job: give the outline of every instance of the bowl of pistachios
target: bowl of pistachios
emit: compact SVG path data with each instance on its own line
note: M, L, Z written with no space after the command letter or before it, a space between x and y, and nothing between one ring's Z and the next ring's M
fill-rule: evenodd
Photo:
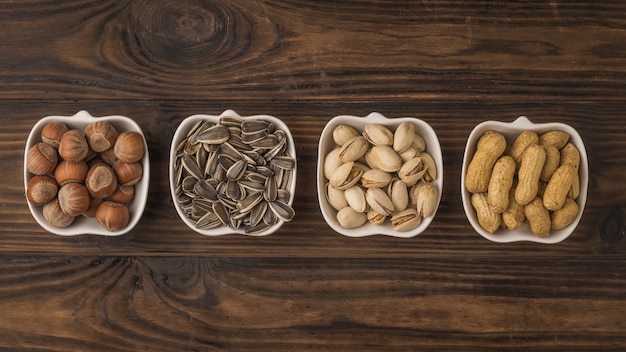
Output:
M174 135L170 153L169 177L171 194L177 212L185 224L193 230L203 235L213 236L229 234L239 234L255 236L266 236L276 231L286 222L290 222L295 216L293 205L296 182L296 151L292 136L286 124L278 118L268 115L241 116L231 109L219 115L196 114L185 118L178 127Z
M443 163L441 149L436 133L428 123L412 117L388 118L376 111L364 117L341 115L332 118L322 131L318 149L317 186L318 201L325 221L335 232L350 237L361 237L375 235L383 235L405 238L413 237L425 231L434 218L440 202L443 186Z

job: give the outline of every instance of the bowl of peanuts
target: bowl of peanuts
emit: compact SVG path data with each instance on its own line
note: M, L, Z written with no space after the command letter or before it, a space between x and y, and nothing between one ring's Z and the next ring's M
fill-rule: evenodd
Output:
M502 243L525 241L549 244L561 242L572 234L580 221L586 203L588 183L588 161L584 143L577 131L569 125L557 122L547 123L533 123L523 115L512 122L486 121L478 124L469 135L464 155L461 176L461 191L464 210L471 225L479 234L490 241Z
M423 120L412 117L388 118L376 111L366 116L339 115L331 119L322 131L318 148L317 187L319 205L326 223L336 232L348 237L361 237L377 235L405 238L413 237L425 231L433 220L440 202L443 186L443 159L438 138L432 127Z

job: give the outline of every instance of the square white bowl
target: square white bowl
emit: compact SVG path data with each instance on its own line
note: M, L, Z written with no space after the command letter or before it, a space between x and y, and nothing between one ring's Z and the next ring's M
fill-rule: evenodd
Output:
M471 225L479 234L490 241L502 243L521 241L526 241L549 244L558 243L570 236L577 226L582 216L586 202L588 183L588 163L586 150L582 139L576 130L569 125L555 122L551 123L533 123L526 116L521 116L511 123L496 121L485 121L477 125L469 135L464 155L461 176L461 194L465 213ZM579 175L580 179L580 195L576 201L579 208L579 213L573 222L568 226L559 230L551 230L549 237L542 238L534 235L526 223L516 230L500 229L492 234L484 230L478 222L475 210L471 204L471 194L464 188L464 180L467 168L475 152L478 139L490 129L504 135L510 146L522 131L531 130L539 134L553 130L564 131L570 135L569 141L577 147L580 153Z
M143 132L138 124L133 120L124 116L116 115L97 117L92 116L86 111L80 111L72 116L48 116L41 119L32 128L27 140L24 156L24 186L26 191L28 182L33 176L27 170L26 158L31 147L41 141L41 132L47 124L55 122L63 122L71 129L76 129L83 131L92 122L105 120L111 123L119 133L126 131L135 131L142 135L144 143L145 154L142 160L143 174L142 178L135 186L135 194L133 199L128 205L130 217L129 222L124 229L116 231L109 231L98 224L94 217L78 216L71 225L65 228L58 228L48 224L43 215L43 207L33 205L27 201L30 211L39 225L51 233L63 236L70 236L87 234L109 236L118 236L129 232L139 221L144 211L148 193L150 174L150 163L147 143Z
M360 117L348 115L340 115L333 118L327 123L321 134L318 149L317 174L317 195L322 214L327 224L335 231L345 236L352 237L362 237L374 235L384 235L403 238L411 238L425 231L436 215L436 211L431 216L424 218L419 226L410 231L402 232L394 230L389 221L379 225L375 225L368 222L357 228L350 229L342 227L339 223L336 216L337 212L329 203L324 188L328 181L324 175L323 168L325 157L335 146L332 134L335 127L342 124L351 126L361 133L366 124L376 123L388 127L393 131L401 122L409 122L414 124L416 133L420 134L426 143L426 150L434 159L437 169L437 177L431 183L437 187L438 193L436 210L439 206L443 189L443 162L440 144L434 129L427 123L420 119L411 117L393 118L388 118L377 112L373 112L364 117Z
M176 200L175 189L175 175L174 164L176 148L184 139L193 126L200 121L209 121L217 124L222 117L230 117L242 120L262 120L270 122L275 128L283 130L287 139L287 143L286 150L288 155L292 157L297 161L296 150L292 135L287 125L281 120L273 116L267 115L261 115L241 116L232 110L227 110L219 115L214 115L198 114L187 117L179 125L174 135L170 150L169 173L170 192L176 210L179 216L186 225L197 233L208 236L217 236L229 234L239 234L253 236L265 236L276 232L285 222L280 220L265 231L255 234L247 234L243 228L233 229L227 226L221 226L211 229L198 229L192 221L188 219L184 212ZM290 197L288 203L291 207L294 201L297 176L297 162L293 170L290 191Z

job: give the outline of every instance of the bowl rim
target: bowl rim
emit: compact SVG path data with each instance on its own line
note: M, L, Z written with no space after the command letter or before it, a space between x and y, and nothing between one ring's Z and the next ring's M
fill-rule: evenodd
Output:
M168 164L168 174L170 193L174 207L180 219L192 230L202 235L209 236L221 236L225 235L236 234L254 237L261 237L269 235L277 231L285 222L280 220L265 231L255 234L246 233L244 229L233 229L227 226L220 226L216 228L207 230L197 229L193 223L186 217L176 200L174 179L176 173L174 169L174 157L176 153L176 148L184 136L197 121L206 120L217 122L223 117L231 117L242 120L262 119L271 122L275 128L282 129L285 133L287 140L287 151L289 155L293 157L296 162L293 171L293 177L290 190L290 197L288 203L292 207L295 197L297 179L297 155L294 140L291 132L287 124L280 119L274 116L266 114L262 114L242 116L230 108L218 115L200 114L195 114L185 117L177 127L172 139Z
M24 181L24 189L27 189L28 181L34 176L27 171L27 157L29 149L41 140L41 132L45 125L52 122L65 122L70 129L79 129L83 131L86 126L92 122L105 120L111 122L119 130L121 125L126 126L119 133L126 131L134 131L140 133L143 138L145 153L142 159L143 177L135 186L135 195L128 207L130 211L130 217L129 222L125 228L117 231L109 231L98 224L95 218L89 218L81 215L69 226L65 228L60 228L49 225L43 216L42 207L33 205L26 198L26 202L33 217L40 226L50 233L61 236L93 235L110 236L119 236L127 233L135 227L141 218L145 209L150 181L150 162L148 146L145 136L140 126L131 118L119 115L93 116L85 110L81 110L73 115L50 115L39 119L31 129L25 146L23 175Z
M416 117L387 117L378 112L372 112L366 116L338 115L328 121L321 133L318 146L317 173L317 192L318 202L325 222L336 232L342 235L355 238L379 235L401 238L412 238L424 232L434 220L442 198L444 183L443 185L444 165L440 142L435 130L425 121ZM437 167L437 177L431 182L438 187L438 196L435 211L431 216L423 219L420 225L411 231L403 232L395 231L388 222L381 225L374 225L367 222L363 225L354 229L348 229L341 227L336 219L336 211L328 202L324 189L326 181L323 171L324 158L332 148L332 131L338 124L348 124L360 130L366 123L378 123L390 127L395 127L402 122L412 122L426 141L426 150L433 158Z
M572 126L559 122L534 123L528 117L521 115L511 122L488 120L482 122L475 126L468 136L462 162L460 189L464 211L467 219L476 232L490 241L500 243L508 243L524 241L546 244L555 244L563 241L573 233L582 217L586 203L588 186L588 159L584 141L578 132ZM526 223L516 230L499 229L492 235L480 227L476 218L475 211L471 205L470 194L464 187L464 180L468 165L476 149L476 144L481 135L488 130L493 130L501 133L506 137L509 144L521 132L525 130L532 130L540 134L552 130L558 130L566 132L570 135L569 141L579 149L580 159L579 173L580 177L580 195L576 201L579 207L579 213L571 224L560 230L551 230L550 236L543 238L535 236Z

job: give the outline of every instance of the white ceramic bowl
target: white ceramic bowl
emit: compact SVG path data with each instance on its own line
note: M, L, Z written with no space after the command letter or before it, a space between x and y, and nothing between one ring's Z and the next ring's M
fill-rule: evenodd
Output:
M413 237L423 232L429 225L437 213L423 219L420 225L411 231L404 232L394 231L388 219L383 225L375 225L368 222L358 228L348 229L341 226L336 217L337 212L329 203L324 190L327 180L323 173L324 157L336 146L332 135L335 127L342 124L349 125L361 132L366 124L377 123L385 126L393 130L402 122L412 122L415 126L415 131L421 135L426 143L426 150L434 159L437 169L437 178L431 182L438 188L437 209L440 202L443 189L443 162L441 149L437 135L430 125L419 119L411 117L393 118L388 118L377 112L373 112L364 117L345 115L336 116L327 123L321 134L318 150L317 175L317 192L319 204L324 218L328 225L337 232L348 237L361 237L380 234L396 237L407 238Z
M521 116L511 123L496 121L486 121L479 124L473 129L468 138L463 160L461 178L461 192L464 209L469 222L480 235L491 241L502 243L521 241L526 241L551 244L560 242L570 236L577 226L583 213L586 201L588 182L588 163L586 149L581 137L575 129L568 125L561 123L532 123L526 116ZM510 146L522 131L531 130L539 134L553 130L566 131L570 136L569 142L573 143L579 150L581 159L579 168L580 184L580 196L576 201L579 207L579 213L573 222L568 226L560 230L551 230L550 236L545 238L536 237L531 231L530 227L526 224L515 230L501 229L492 234L482 229L478 222L475 211L471 204L471 194L464 188L464 178L468 166L475 151L478 140L485 132L490 130L497 131L505 136Z
M31 205L27 200L30 211L37 222L47 231L57 235L68 236L88 234L108 236L117 236L127 233L137 224L143 213L147 199L150 175L150 165L148 147L143 133L139 125L130 118L118 115L98 117L91 116L87 111L80 111L72 116L47 116L38 121L31 130L26 144L24 156L24 184L25 190L32 175L26 170L26 159L29 149L35 144L41 141L41 132L47 123L58 122L63 122L71 129L76 129L83 131L91 122L102 120L109 121L116 129L120 133L124 131L134 131L140 133L144 138L145 155L142 159L143 177L135 186L135 195L133 199L128 205L130 216L129 223L124 229L117 231L108 231L97 223L96 219L83 216L78 216L70 226L65 228L59 228L49 225L43 216L43 207Z
M288 155L297 160L295 145L290 131L287 125L281 120L273 116L267 115L263 115L241 116L232 110L227 110L219 115L212 115L198 114L190 116L184 119L178 127L174 135L170 151L169 174L169 179L171 195L177 212L179 216L188 227L200 234L210 236L216 236L236 233L250 236L241 228L234 230L226 226L221 226L216 228L203 230L196 228L194 222L187 218L184 212L176 200L175 189L175 176L174 163L176 148L183 140L191 129L198 121L205 120L215 123L218 123L222 117L231 117L243 120L258 119L270 122L276 129L280 129L284 131L287 138L287 144L286 148ZM288 204L292 205L294 200L297 176L297 164L292 173L293 179L290 190L290 196ZM265 231L252 235L255 236L265 236L275 232L282 226L284 222L280 220Z

